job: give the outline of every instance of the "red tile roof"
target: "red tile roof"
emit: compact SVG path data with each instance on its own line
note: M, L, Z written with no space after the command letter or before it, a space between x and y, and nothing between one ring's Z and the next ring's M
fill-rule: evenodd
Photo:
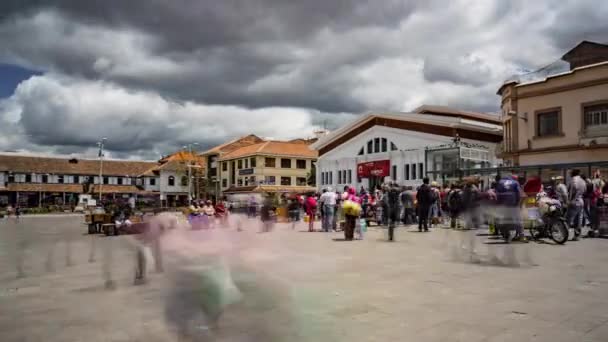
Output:
M244 157L254 155L266 155L279 156L292 157L313 158L317 158L318 154L317 151L311 150L308 144L297 142L273 141L266 141L264 142L239 148L222 156L219 160L226 160Z
M99 173L100 164L99 160L89 159L85 159L50 157L41 157L17 155L10 155L0 154L0 171L9 171L21 173L39 173L79 175L95 175ZM157 162L117 160L103 160L103 174L107 176L137 176L154 166Z

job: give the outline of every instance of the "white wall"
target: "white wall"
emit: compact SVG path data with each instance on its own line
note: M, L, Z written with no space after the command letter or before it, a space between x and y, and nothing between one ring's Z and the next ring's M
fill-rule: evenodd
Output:
M317 167L317 185L319 189L330 186L341 190L346 185L343 181L338 185L338 170L351 170L352 176L352 183L347 185L354 186L358 189L361 185L368 186L367 182L357 183L357 164L365 162L383 160L391 160L391 173L393 164L397 166L396 175L396 181L402 185L420 185L424 176L419 173L418 164L423 163L423 168L426 173L425 154L425 148L453 142L451 137L429 134L379 126L374 126L322 156L318 158ZM388 152L367 154L367 141L375 138L387 138L387 144ZM462 139L463 141L482 144L489 147L492 161L497 162L493 159L496 144ZM332 184L322 185L322 176L323 172L333 172ZM405 180L405 164L410 165L410 180ZM416 165L416 179L412 179L411 163ZM398 151L390 151L391 141L397 146ZM358 155L362 146L364 150L364 155ZM392 179L387 176L386 180Z
M181 186L181 178L185 175L183 172L167 171L162 170L160 176L160 191L164 193L173 193L180 192L186 194L188 193L188 186ZM168 186L168 181L170 176L175 177L175 186Z
M160 181L159 177L144 177L143 180L144 189L147 191L160 191ZM150 182L151 179L155 179L155 185L151 185Z

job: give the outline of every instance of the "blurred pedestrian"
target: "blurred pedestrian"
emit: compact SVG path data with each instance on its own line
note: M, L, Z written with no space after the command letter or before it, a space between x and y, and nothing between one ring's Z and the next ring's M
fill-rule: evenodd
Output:
M428 221L430 208L432 201L432 191L429 185L429 178L424 176L423 183L419 188L417 192L416 197L418 203L419 219L419 231L423 230L428 233Z
M314 194L309 194L306 199L305 204L305 208L306 214L308 218L309 232L313 232L314 230L314 224L317 208L317 201Z
M334 220L336 201L336 195L330 187L329 189L324 189L319 201L319 205L323 207L322 216L322 228L324 232L331 232Z
M388 213L389 237L388 236L389 241L394 241L394 230L399 219L400 210L399 189L397 184L391 183L388 188L386 193L386 197Z
M403 188L403 190L400 195L400 199L403 211L402 221L404 225L407 225L416 223L416 217L414 207L414 194L412 186L408 186Z
M578 240L581 233L581 225L584 207L584 201L583 197L586 191L586 184L580 175L580 170L576 169L571 171L571 178L568 187L569 200L567 216L568 221L571 228L574 228L575 235L573 240Z

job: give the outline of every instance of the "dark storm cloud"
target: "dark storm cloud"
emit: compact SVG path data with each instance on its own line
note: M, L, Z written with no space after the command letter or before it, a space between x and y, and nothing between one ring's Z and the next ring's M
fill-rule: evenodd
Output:
M608 43L608 4L604 1L598 1L581 0L577 1L566 1L555 7L554 24L547 29L546 33L553 41L557 47L565 52L573 47L583 39L603 43Z
M306 39L321 29L329 27L340 31L368 25L392 26L397 24L417 7L426 1L407 1L387 0L380 5L374 0L336 0L330 1L318 0L296 1L270 0L240 0L224 1L204 0L200 1L182 0L136 0L126 1L118 0L96 1L64 0L34 1L9 1L0 6L0 13L4 13L8 16L35 10L54 9L70 15L77 20L82 20L106 26L120 26L136 28L159 37L164 50L184 50L193 51L205 47L231 46L250 41L289 40Z
M92 146L101 135L109 135L109 146L116 155L159 155L194 140L207 147L233 137L250 133L283 138L309 135L316 126L339 127L358 113L374 110L407 111L423 104L448 105L468 110L497 111L500 104L495 91L509 75L551 63L582 39L605 41L608 36L607 9L600 1L560 1L559 6L551 1L480 1L470 0L438 1L369 0L301 1L258 0L197 1L175 0L88 1L70 0L23 1L7 0L0 2L0 61L47 72L23 83L10 98L0 102L0 148L14 148L24 134L31 143L30 149L51 145L57 152Z

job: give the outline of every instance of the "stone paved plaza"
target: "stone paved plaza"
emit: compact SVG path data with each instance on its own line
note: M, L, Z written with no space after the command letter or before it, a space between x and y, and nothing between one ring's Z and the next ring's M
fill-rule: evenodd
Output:
M504 245L479 231L457 231L435 228L429 233L419 233L411 227L397 229L397 242L386 242L386 231L372 227L363 241L342 242L340 233L308 233L303 223L294 229L286 224L278 224L271 233L259 233L259 222L242 219L243 232L229 227L206 232L171 233L163 243L165 269L163 273L151 272L145 285L133 285L136 244L131 236L109 237L87 235L80 216L60 217L26 217L17 222L12 218L0 221L0 341L177 341L180 327L193 319L201 341L485 341L584 341L593 342L608 341L608 239L586 239L561 246L544 243ZM229 269L233 282L223 282L235 295L221 297L235 299L224 311L215 329L202 324L200 302L209 301L208 294L188 290L192 283L187 276L221 263ZM109 290L104 285L108 277L115 283Z

